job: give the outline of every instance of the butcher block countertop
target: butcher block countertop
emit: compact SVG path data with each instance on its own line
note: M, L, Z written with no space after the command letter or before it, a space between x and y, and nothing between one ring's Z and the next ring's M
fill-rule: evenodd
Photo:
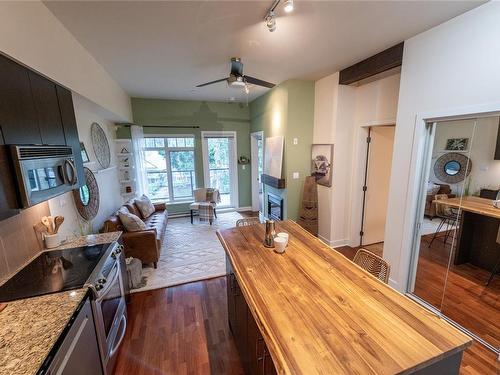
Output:
M254 318L264 338L276 368L279 374L385 374L408 373L421 369L462 351L472 343L471 339L437 316L367 273L342 255L328 247L292 221L276 222L278 232L286 232L290 234L289 244L284 254L278 254L262 245L265 230L263 224L222 230L217 233L231 262L238 282Z

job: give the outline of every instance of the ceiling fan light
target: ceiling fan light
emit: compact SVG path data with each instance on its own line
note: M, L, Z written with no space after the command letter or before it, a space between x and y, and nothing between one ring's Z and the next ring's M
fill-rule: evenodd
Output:
M284 3L284 8L285 12L289 13L293 11L294 9L294 5L293 0L286 0Z

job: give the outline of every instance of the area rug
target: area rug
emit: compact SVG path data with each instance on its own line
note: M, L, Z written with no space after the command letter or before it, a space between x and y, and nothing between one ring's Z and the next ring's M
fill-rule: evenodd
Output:
M441 220L438 216L432 220L426 217L424 217L422 223L421 231L421 235L423 235L434 234L437 230ZM446 229L446 225L442 227L440 232L444 232ZM455 225L449 227L450 230L455 229Z
M142 275L147 277L147 282L144 287L132 290L133 293L162 288L171 286L226 275L225 252L216 234L216 229L234 227L236 220L243 217L236 212L218 214L218 219L210 226L208 222L200 222L196 216L193 224L190 223L190 218L186 217L169 219L162 246L160 258L156 270L151 266L144 266Z

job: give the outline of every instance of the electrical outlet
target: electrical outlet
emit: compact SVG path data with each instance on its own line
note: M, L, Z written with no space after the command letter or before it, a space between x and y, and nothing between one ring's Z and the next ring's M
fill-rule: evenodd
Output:
M299 172L293 172L293 179L299 179Z
M298 145L298 138L293 138L293 145Z

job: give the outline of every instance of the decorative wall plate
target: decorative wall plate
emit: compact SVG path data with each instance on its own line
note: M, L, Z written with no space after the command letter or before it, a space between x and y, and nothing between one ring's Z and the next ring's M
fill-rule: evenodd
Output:
M95 177L91 170L85 167L84 166L85 185L84 185L78 189L73 190L73 195L77 210L80 216L84 219L88 221L92 220L97 214L99 209L99 188Z
M466 156L460 153L451 152L443 155L437 159L434 165L434 174L439 180L443 182L452 184L457 183L462 181L470 174L472 167L472 163L470 159Z
M94 152L97 160L103 169L107 169L110 165L111 157L110 153L110 149L108 141L104 131L99 124L94 122L91 126L91 135Z

